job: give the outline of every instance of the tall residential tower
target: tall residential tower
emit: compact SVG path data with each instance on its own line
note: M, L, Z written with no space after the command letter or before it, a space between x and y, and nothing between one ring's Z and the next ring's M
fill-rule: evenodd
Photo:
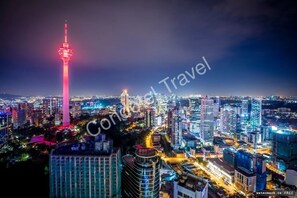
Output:
M201 121L200 128L201 138L204 144L211 144L213 143L214 135L214 118L213 109L214 103L213 99L210 99L206 97L207 98L205 98L201 100Z

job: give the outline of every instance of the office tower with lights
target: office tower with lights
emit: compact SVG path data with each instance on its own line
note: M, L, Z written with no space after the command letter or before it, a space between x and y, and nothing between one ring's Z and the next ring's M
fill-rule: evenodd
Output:
M272 150L272 154L274 163L279 167L277 168L283 171L287 169L287 168L291 166L292 167L297 166L297 132L292 130L286 129L288 130L282 129L284 130L272 130L272 138L273 136L272 144L273 142Z
M50 173L50 197L93 197L108 198L110 197L121 198L121 172L120 168L121 162L120 149L112 147L112 141L105 140L105 136L101 135L95 142L89 143L79 143L71 145L61 146L53 150L50 155L49 169Z
M73 118L74 117L75 118L79 118L79 115L80 117L82 111L81 106L81 102L74 101L76 102L72 102L71 106L72 106L71 110Z
M152 108L148 108L147 110L146 108L145 115L145 124L146 128L151 128L155 126L155 110Z
M231 166L234 167L236 167L236 152L238 151L230 147L227 148L224 148L223 153L223 158L224 162L225 162Z
M12 121L12 117L10 113L6 112L0 112L0 145L6 142L8 137L8 132L10 126L11 128Z
M214 117L218 117L219 116L219 112L221 103L219 95L218 97L217 95L214 99L214 108L213 106Z
M252 99L251 104L251 117L250 122L251 120L251 126L253 131L260 129L262 122L262 112L261 114L262 108L262 100L258 98L254 98L256 99Z
M120 97L121 103L123 106L123 113L127 114L128 116L130 113L130 108L129 99L129 95L127 89L123 90L123 91Z
M52 116L56 114L57 113L59 113L61 105L61 100L62 102L61 98L57 97L47 97L42 100L42 113L47 116Z
M26 122L26 111L23 109L18 109L20 110L15 109L13 110L12 111L12 116L13 128L17 129L18 128L23 128Z
M64 127L69 127L70 123L69 106L69 73L68 75L69 62L71 59L73 53L71 48L69 47L68 38L68 28L67 23L65 23L64 28L64 42L58 53L59 53L60 57L63 62L63 121L62 123Z
M200 131L200 114L201 116L200 102L199 98L192 98L189 100L190 104L190 131L194 133L199 133Z
M173 117L173 121L172 134L170 139L171 143L171 146L175 149L179 149L180 145L181 147L182 139L182 118L180 116L176 115Z
M139 197L146 197L159 198L160 188L160 162L159 158L155 149L147 148L141 148L136 150L135 155L136 156L128 155L123 156L122 185L122 198Z
M214 102L213 100L206 97L206 98L201 99L201 121L200 128L201 140L202 140L204 144L213 144L214 134L214 119L213 110Z
M237 170L240 169L239 173L240 172L244 172L249 175L249 174L252 175L256 176L255 185L255 190L264 190L266 186L266 163L262 155L258 154L253 154L248 152L244 150L238 150L236 154L236 166Z
M221 109L220 120L220 131L221 133L230 135L235 133L236 132L237 120L237 115L235 111L231 106L227 105L223 108Z
M51 103L50 105L51 101L49 98L44 98L42 101L42 113L46 116L50 116L50 111Z
M175 114L174 111L174 109L169 108L168 110L167 119L167 123L166 121L167 127L167 134L170 138L171 140L173 128L174 119L173 119Z
M242 130L246 131L246 127L248 123L249 117L249 109L248 111L249 104L249 100L242 100L241 107L241 126Z

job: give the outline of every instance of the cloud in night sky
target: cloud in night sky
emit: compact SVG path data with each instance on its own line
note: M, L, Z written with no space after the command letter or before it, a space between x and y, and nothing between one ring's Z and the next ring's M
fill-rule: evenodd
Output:
M0 60L1 70L0 77L2 81L0 88L0 92L27 94L53 95L62 93L62 70L57 51L63 40L63 20L68 19L70 43L74 50L74 56L70 64L71 94L119 94L123 88L128 88L130 92L134 94L148 92L150 86L154 86L161 91L165 90L157 86L159 81L167 76L173 77L202 61L200 57L205 56L212 66L213 70L206 75L194 81L176 92L180 94L197 93L220 95L232 95L297 94L296 79L296 27L297 12L296 3L291 1L261 0L246 0L238 1L234 0L214 1L112 1L35 1L13 1L2 3L0 10L0 33L1 49Z

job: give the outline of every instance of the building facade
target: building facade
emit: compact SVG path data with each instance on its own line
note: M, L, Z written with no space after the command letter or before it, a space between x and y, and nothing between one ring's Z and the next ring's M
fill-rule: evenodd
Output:
M244 168L240 167L236 169L235 170L235 182L234 182L237 189L243 192L247 197L252 194L256 191L256 175L252 172Z
M123 156L122 184L122 197L124 198L137 197L142 198L146 197L159 198L160 188L160 161L155 149L147 148L140 148L135 151L135 156L127 155Z
M272 144L273 144L272 148L272 152L273 160L280 170L284 171L285 170L290 166L297 166L297 132L290 130L274 130L273 132L272 130L273 136L272 134L273 138Z
M214 117L213 110L214 102L212 99L204 98L205 99L201 99L201 121L200 128L201 140L202 140L204 144L213 144L214 134Z
M182 174L178 180L174 181L174 198L186 198L184 197L193 198L207 198L208 196L208 185L207 181L206 181L201 178L197 177L193 175L188 175Z
M113 148L110 141L102 140L93 144L79 143L79 144L63 146L52 151L50 157L50 197L89 197L108 198L110 197L121 198L121 180L120 163L121 165L120 149Z
M237 127L237 115L235 111L231 106L227 105L228 106L223 106L225 107L221 109L220 120L220 132L224 134L230 135L236 132Z
M199 133L200 131L200 122L201 118L200 117L201 115L200 100L199 98L191 98L190 101L190 131L194 133Z
M260 129L262 122L262 100L258 98L256 98L251 100L251 120L250 118L251 127L253 131L258 130Z
M151 128L155 126L155 110L152 108L148 108L147 110L146 108L145 115L145 124L146 128Z

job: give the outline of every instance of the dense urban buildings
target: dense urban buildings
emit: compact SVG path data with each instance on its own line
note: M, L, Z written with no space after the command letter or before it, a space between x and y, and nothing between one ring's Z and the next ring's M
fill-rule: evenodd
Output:
M293 1L244 0L212 1L112 1L36 1L28 0L24 3L5 1L1 3L0 38L1 47L0 60L0 151L1 197L18 197L129 198L214 198L297 197L297 100L296 35L297 3ZM59 42L63 33L63 41Z

